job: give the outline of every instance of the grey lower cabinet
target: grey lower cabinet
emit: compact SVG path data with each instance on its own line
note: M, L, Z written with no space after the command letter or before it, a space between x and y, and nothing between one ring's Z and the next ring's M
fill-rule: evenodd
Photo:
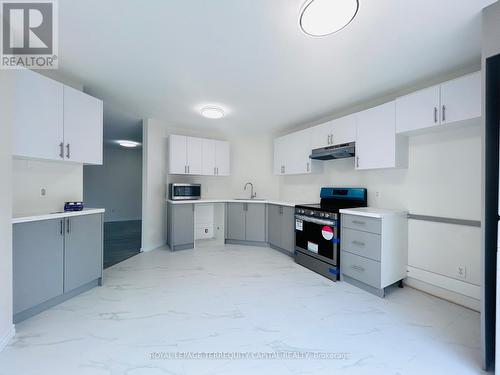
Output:
M268 241L270 246L279 250L283 250L290 255L294 254L295 239L294 220L294 209L293 207L270 204L268 206Z
M13 224L13 302L14 324L24 320L48 308L100 284L102 276L103 234L103 214L90 214L67 218L44 220Z
M175 204L168 202L167 205L167 243L172 251L194 248L194 204L189 203Z
M226 243L258 245L266 245L267 241L266 229L267 225L266 214L266 204L260 203L226 203Z

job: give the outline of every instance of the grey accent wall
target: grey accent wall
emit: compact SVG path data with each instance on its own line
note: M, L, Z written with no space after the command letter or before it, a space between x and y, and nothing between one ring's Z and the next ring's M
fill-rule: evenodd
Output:
M106 222L113 221L136 220L140 220L142 216L142 149L140 148L129 149L121 147L117 145L106 144L104 149L102 166L84 166L83 171L83 199L87 207L101 207L106 209L105 218Z

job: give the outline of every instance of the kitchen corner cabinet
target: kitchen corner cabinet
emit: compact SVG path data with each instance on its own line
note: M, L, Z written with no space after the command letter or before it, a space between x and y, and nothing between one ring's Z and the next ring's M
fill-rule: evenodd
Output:
M194 248L194 204L188 203L175 204L168 202L167 205L167 243L171 250L172 251Z
M103 130L103 105L101 101L86 94L27 69L21 69L14 72L13 101L13 155L21 157L74 162L90 164L102 164Z
M318 172L322 171L322 162L315 160L311 160L309 157L312 151L311 144L311 128L299 131L275 139L274 144L274 174L279 175L304 174L318 173Z
M266 244L266 204L258 203L227 203L226 208L226 243Z
M396 135L395 110L396 112L395 101L393 101L364 111L357 114L356 119L356 155L355 160L356 170L363 170L383 168L403 168L408 166L408 138Z
M268 206L268 241L270 246L279 250L283 250L290 255L294 254L295 249L294 208L292 207L270 204Z
M169 163L168 174L193 175L229 176L230 172L230 150L229 143L224 141L177 135L170 135L168 139L168 147Z
M396 132L404 134L426 129L438 129L444 125L453 124L480 117L482 112L481 103L481 72L476 72L449 81L441 84L415 92L406 96L401 97L396 100Z
M91 214L58 219L44 220L13 224L13 304L14 322L17 323L34 315L71 297L99 284L102 277L102 270L103 240L102 233L103 218L102 214Z

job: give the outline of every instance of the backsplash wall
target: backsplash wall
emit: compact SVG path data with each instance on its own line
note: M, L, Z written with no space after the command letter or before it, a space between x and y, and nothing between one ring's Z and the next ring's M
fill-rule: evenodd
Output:
M83 199L83 166L79 164L56 162L18 159L13 159L13 217L18 216L54 212L63 210L65 201L77 201ZM45 188L47 193L45 197L41 197L41 188Z

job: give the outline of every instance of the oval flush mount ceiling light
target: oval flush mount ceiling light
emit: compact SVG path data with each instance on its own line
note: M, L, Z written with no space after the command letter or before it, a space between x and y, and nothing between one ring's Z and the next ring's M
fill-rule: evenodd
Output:
M303 32L311 36L317 37L326 36L338 32L347 26L355 17L359 8L359 0L307 0L301 10L299 22L301 28Z
M223 118L225 114L223 109L219 107L213 106L205 106L207 107L203 107L200 111L200 113L203 117L211 119L218 119Z
M124 140L118 140L117 142L120 146L128 148L134 148L139 146L141 144L139 143L134 141Z

